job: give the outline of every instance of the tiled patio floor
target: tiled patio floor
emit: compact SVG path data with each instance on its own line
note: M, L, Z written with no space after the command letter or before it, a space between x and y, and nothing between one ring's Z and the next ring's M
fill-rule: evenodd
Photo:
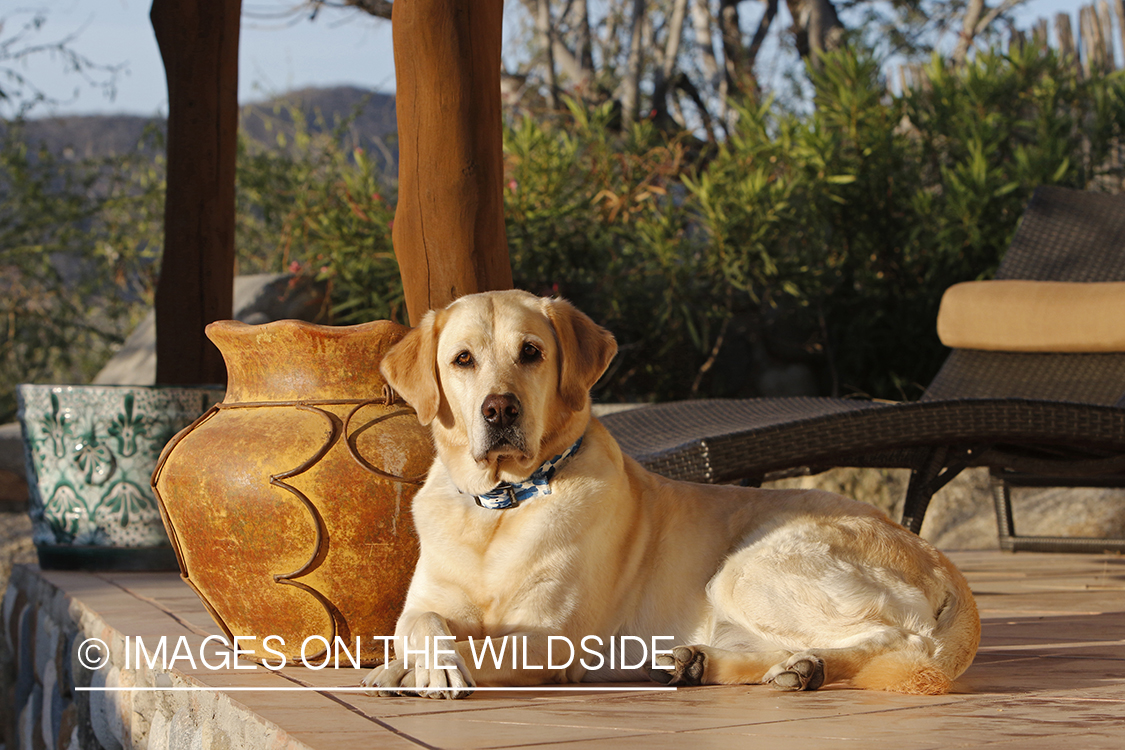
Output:
M503 748L524 747L698 749L714 747L857 748L864 750L920 750L926 748L1125 748L1125 557L971 552L950 555L969 576L983 619L983 642L975 663L959 682L955 695L918 697L835 689L803 694L782 694L757 686L691 688L667 693L478 693L463 701L368 697L358 693L310 692L230 692L230 697L313 748L366 747ZM219 633L201 604L176 575L63 573L43 573L49 581L96 612L121 634L137 636ZM274 674L257 671L191 673L197 684L216 687L355 686L363 673L348 669L315 671L301 667Z

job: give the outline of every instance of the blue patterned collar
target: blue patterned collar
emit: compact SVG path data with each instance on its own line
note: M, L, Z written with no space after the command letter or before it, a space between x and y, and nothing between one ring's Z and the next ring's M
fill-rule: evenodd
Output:
M544 463L524 481L512 483L504 482L486 493L474 496L477 504L485 509L502 510L517 507L520 503L538 496L551 494L550 482L559 466L578 451L582 442L581 436L567 450Z

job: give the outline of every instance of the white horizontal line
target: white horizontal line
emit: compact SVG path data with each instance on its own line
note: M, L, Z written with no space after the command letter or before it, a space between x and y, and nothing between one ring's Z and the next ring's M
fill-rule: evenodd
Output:
M140 692L211 691L234 692L282 691L345 692L375 692L381 688L355 687L282 686L264 687L236 686L224 687L198 686L140 687L91 687L74 687L78 692ZM678 687L642 687L568 686L516 687L486 687L456 688L460 691L485 692L489 691L510 692L588 692L593 691L616 692L662 692L677 691ZM394 692L446 692L453 688L394 688Z

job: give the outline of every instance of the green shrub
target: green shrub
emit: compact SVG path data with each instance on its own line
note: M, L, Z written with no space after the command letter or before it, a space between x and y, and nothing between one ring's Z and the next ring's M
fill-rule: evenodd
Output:
M677 393L677 383L694 375L692 368L709 322L709 289L700 288L699 257L684 251L689 224L681 181L685 164L685 149L679 138L667 138L646 122L635 125L627 134L619 135L608 126L612 113L608 105L589 112L570 102L571 118L564 126L526 118L505 132L507 180L504 193L509 249L516 286L538 293L563 295L617 334L621 352L614 364L607 397L669 397Z
M314 131L299 108L291 107L287 110L293 127L278 131L275 147L267 148L240 136L237 176L237 213L236 244L239 273L291 271L308 274L329 283L330 320L340 325L379 319L406 320L398 268L390 242L394 208L393 195L374 163L361 148L348 153L339 144L350 119Z
M1030 45L1009 55L985 52L960 71L935 57L925 86L898 96L888 94L877 59L853 48L830 54L818 71L810 71L816 105L807 112L786 112L768 103L741 112L728 140L711 150L686 132L662 132L645 120L619 132L609 105L588 110L571 101L565 114L551 119L524 118L505 129L507 231L515 285L537 293L564 295L616 333L622 351L600 388L606 400L760 395L753 377L760 351L816 365L824 393L906 399L920 394L947 354L936 338L935 321L941 294L951 284L993 274L1033 188L1048 182L1086 188L1117 186L1104 164L1125 128L1125 83L1119 74L1082 79L1052 52ZM365 199L379 181L362 159L351 161L327 140L301 137L292 147L256 153L240 162L241 216L262 216L261 233L275 248L259 255L279 270L294 259L330 278L339 322L402 315L401 292L389 240L390 205ZM241 240L241 258L252 243Z
M0 423L12 420L15 414L14 385L21 382L84 382L92 377L152 302L161 226L159 169L138 153L127 157L70 162L58 159L45 149L29 149L21 120L4 122L0 140L0 353Z
M21 121L10 121L0 131L0 337L0 423L15 418L14 386L21 382L85 382L92 378L152 305L163 240L164 163L159 132L154 128L132 154L68 162L43 149L30 151ZM394 207L383 178L362 151L344 153L338 136L346 121L330 132L314 132L295 110L296 121L288 142L280 138L275 149L265 149L241 138L238 159L236 250L240 273L293 271L313 275L329 283L330 318L340 324L380 318L404 319L401 284L391 249L390 230Z

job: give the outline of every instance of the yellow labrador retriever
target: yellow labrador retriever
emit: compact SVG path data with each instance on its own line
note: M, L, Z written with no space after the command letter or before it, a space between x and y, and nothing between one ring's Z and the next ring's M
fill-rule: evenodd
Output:
M781 690L813 690L830 683L909 693L944 693L973 660L981 630L973 597L963 576L943 555L869 505L821 491L788 491L691 484L655 476L628 457L590 411L589 391L617 352L613 336L565 301L512 291L467 296L428 316L386 356L381 369L390 385L414 407L422 424L431 424L438 457L412 505L422 550L395 635L396 658L373 670L362 683L376 693L460 698L477 686L512 686L567 682L654 679L672 685L768 683Z

